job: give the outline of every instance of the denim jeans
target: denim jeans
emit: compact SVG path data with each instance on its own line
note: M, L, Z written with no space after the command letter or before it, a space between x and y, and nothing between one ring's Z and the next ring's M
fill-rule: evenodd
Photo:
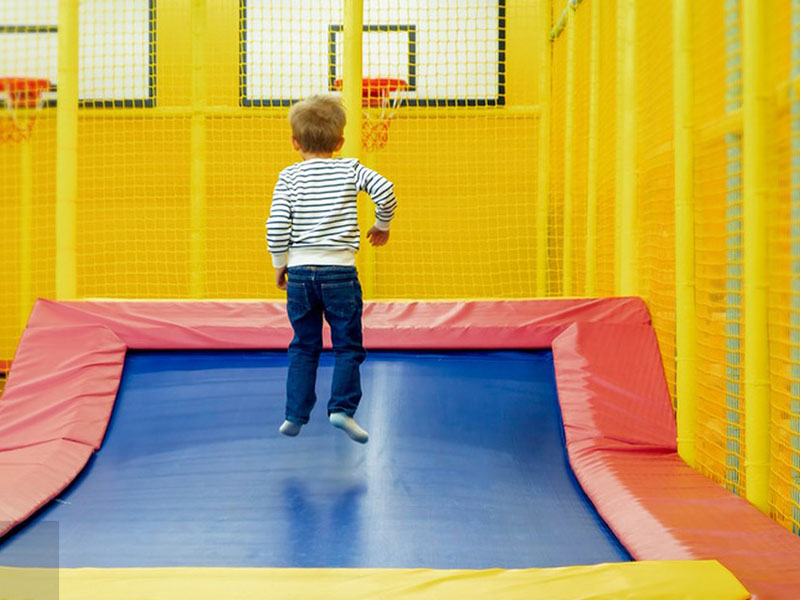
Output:
M305 425L316 402L315 388L317 369L322 346L322 323L323 315L329 324L335 361L328 413L341 412L353 417L361 398L360 367L366 356L362 343L362 293L355 267L331 266L302 266L288 268L287 310L294 332L294 337L289 347L286 416L287 420Z

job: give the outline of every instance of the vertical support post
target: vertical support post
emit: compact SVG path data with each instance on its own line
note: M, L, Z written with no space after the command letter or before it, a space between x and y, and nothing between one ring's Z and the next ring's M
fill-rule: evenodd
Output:
M79 32L78 3L73 0L58 0L58 72L57 129L56 150L57 154L56 177L56 298L60 300L72 299L77 296L76 267L76 230L77 164L78 100L78 62Z
M347 116L347 121L344 133L345 141L341 152L343 157L362 159L361 133L363 116L362 111L363 0L344 0L343 65L342 77L343 81L342 94L343 103ZM362 237L359 261L360 278L365 298L374 298L375 278L375 249ZM374 223L374 215L371 203L365 200L362 193L359 204L359 220L361 231L366 231Z
M767 259L766 208L770 199L768 164L769 160L769 123L772 113L772 95L770 87L767 48L767 13L770 4L760 0L743 0L743 186L745 327L745 471L747 499L766 514L769 510L770 414L770 400L767 303L768 282Z
M345 141L341 152L344 157L361 159L362 97L362 58L363 0L344 0L343 65L342 99L347 116L347 121L344 133Z
M190 206L189 293L191 298L203 298L206 293L206 160L206 121L207 87L205 67L206 61L206 33L207 25L206 0L191 0L192 71L191 86L191 105L192 109L190 139Z
M576 34L575 29L575 5L570 1L566 11L566 23L564 33L566 38L565 107L564 142L564 174L563 209L562 274L563 272L562 293L565 297L573 294L574 265L573 256L574 228L574 208L573 204L574 170L573 156L575 151L574 130L575 91L574 87Z
M735 493L739 494L744 480L742 427L744 418L743 361L743 246L742 133L741 128L733 127L724 131L725 159L725 246L724 343L726 427L725 432L725 486ZM742 111L742 45L741 0L727 0L724 4L723 14L725 39L725 111L729 116Z
M636 24L635 0L618 0L618 46L617 100L619 104L617 111L617 197L618 209L616 213L618 222L615 228L616 233L617 267L618 272L617 285L617 294L629 296L637 294L637 278L636 175L636 84L635 62Z
M19 322L21 330L25 328L33 296L32 273L33 239L33 156L31 143L30 139L23 139L20 143L20 256Z
M547 257L549 241L548 224L550 197L550 138L551 104L551 78L552 44L549 35L552 18L552 0L543 0L539 2L540 12L540 23L544 24L540 33L539 48L540 55L539 94L538 104L541 108L539 119L537 203L536 216L536 296L541 297L548 296L547 271Z
M800 184L800 144L793 143L791 149L791 173L792 181L790 211L791 286L789 339L791 343L788 353L790 366L788 370L791 381L789 388L790 398L789 411L795 415L800 414L800 342ZM800 419L791 419L790 424L790 435L789 444L792 449L790 475L794 481L800 481ZM791 91L791 127L794 132L800 131L800 86L793 85ZM794 485L788 494L792 502L790 513L794 522L793 533L800 533L800 486ZM793 49L797 48L800 41L800 2L793 1L791 14ZM796 83L800 77L800 52L792 51L790 76Z
M585 251L585 296L592 297L596 295L597 272L597 247L598 243L597 218L598 182L600 72L600 18L601 2L593 1L591 5L589 96L587 183L586 244Z
M693 97L692 0L675 0L673 5L674 83L674 179L675 183L676 329L676 357L677 435L678 453L688 465L694 467L696 463L695 444L696 424L696 343L694 204L693 199L693 116L692 105Z

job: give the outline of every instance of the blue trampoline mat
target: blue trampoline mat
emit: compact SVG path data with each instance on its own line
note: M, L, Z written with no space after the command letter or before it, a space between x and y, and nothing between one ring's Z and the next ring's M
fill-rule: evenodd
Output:
M128 354L116 406L103 447L76 482L55 501L0 544L0 565L41 564L44 545L60 547L54 558L62 567L150 567L155 566L521 568L629 561L628 554L611 535L577 486L566 462L550 352L475 352L441 353L371 352L362 369L364 399L356 417L372 436L367 446L357 445L327 423L325 406L332 369L332 355L322 354L317 390L320 402L298 438L285 438L276 431L283 418L287 357L285 352L132 352Z

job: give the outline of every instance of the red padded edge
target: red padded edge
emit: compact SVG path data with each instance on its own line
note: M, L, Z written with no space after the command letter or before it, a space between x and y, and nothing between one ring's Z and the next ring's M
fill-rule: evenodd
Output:
M369 349L447 349L548 348L554 338L575 321L645 323L651 322L645 304L638 298L452 302L402 302L366 303L364 311L364 344ZM101 324L107 326L132 349L253 349L286 348L292 336L284 302L56 302L40 300L35 306L28 327L85 324Z
M559 399L564 420L568 455L576 476L600 514L637 560L717 559L737 576L756 599L800 599L800 539L778 525L743 499L730 493L690 468L678 457L675 446L675 426L656 340L652 327L583 323L572 326L552 343Z
M111 415L124 363L126 347L108 328L96 325L66 326L31 328L24 331L0 405L0 537L59 494L82 470L95 449L100 447Z
M113 407L125 359L126 347L116 335L106 327L94 325L30 328L24 332L0 405L0 452L6 450L58 439L70 440L87 445L94 449L100 447Z
M0 452L0 533L1 537L19 523L25 520L54 497L71 483L84 467L92 454L93 448L85 444L66 440L53 440L39 444Z
M557 381L565 423L565 434L568 447L599 444L625 449L631 447L650 447L675 451L677 434L673 411L654 332L650 326L608 324L594 324L590 331L573 326L555 341L552 345L557 374Z

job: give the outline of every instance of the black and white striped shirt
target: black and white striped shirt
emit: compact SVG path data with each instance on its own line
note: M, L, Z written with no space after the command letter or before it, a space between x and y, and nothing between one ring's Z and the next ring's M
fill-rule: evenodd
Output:
M359 190L368 193L375 204L376 227L387 231L396 207L393 184L376 172L365 167L355 159L314 158L297 163L284 169L280 174L274 190L266 234L268 246L275 267L309 265L354 265L360 238L357 217L357 197Z

